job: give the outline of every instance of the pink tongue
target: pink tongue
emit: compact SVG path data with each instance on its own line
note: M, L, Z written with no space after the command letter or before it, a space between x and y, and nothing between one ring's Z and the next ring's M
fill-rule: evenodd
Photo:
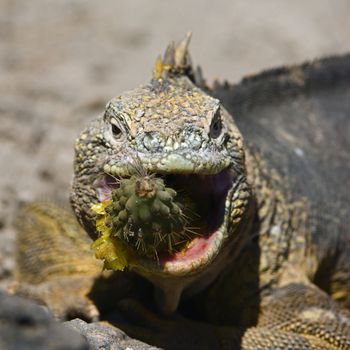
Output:
M168 256L161 258L161 263L172 262L181 262L195 260L199 258L203 257L206 252L211 244L214 238L214 234L207 237L200 237L196 238L190 243L188 247L179 252L175 253L174 255Z

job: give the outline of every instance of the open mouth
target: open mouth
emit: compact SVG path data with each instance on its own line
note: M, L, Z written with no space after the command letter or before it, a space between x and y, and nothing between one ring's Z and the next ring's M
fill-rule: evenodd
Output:
M227 169L215 175L196 175L198 174L182 175L172 174L163 176L166 185L176 190L180 198L187 196L191 199L194 205L194 212L198 215L200 223L200 236L207 236L216 231L222 224L225 211L225 200L228 192L232 185L232 177L230 171Z
M227 215L225 215L229 210L229 199L234 180L233 173L229 167L214 175L186 174L153 174L147 177L151 179L161 179L162 187L161 193L164 189L170 193L177 193L168 207L177 206L181 209L180 215L171 215L172 209L169 216L164 215L155 217L151 216L144 222L139 223L141 219L134 219L133 227L130 223L135 216L129 218L123 229L117 232L125 232L119 236L125 240L140 257L151 265L155 262L166 270L184 271L189 266L204 264L213 258L226 237ZM106 174L94 183L100 202L115 199L114 193L119 193L119 198L126 197L125 193L121 194L124 179L118 180L114 177ZM153 236L154 228L157 223L161 231L157 243ZM144 208L132 207L125 203L125 210L131 212L145 210ZM140 232L144 234L142 240L146 247L145 254L140 253ZM155 252L153 259L150 255L147 245L150 245ZM177 221L177 216L182 217L183 221ZM173 232L169 232L169 227L174 227ZM132 188L129 180L127 189ZM153 201L158 199L155 193ZM151 235L152 239L146 239ZM149 211L152 214L152 207ZM127 234L125 227L128 227ZM139 202L145 200L141 198Z

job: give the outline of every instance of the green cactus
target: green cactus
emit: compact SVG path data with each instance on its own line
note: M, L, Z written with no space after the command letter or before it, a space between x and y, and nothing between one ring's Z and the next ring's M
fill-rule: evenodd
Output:
M195 232L188 229L186 216L183 209L190 206L189 200L177 199L177 192L173 189L165 186L163 179L155 176L149 175L142 176L134 175L129 178L119 180L119 187L112 192L112 197L111 204L106 207L106 212L110 220L111 236L121 239L134 249L140 255L155 257L158 253L165 252L172 253L179 250Z

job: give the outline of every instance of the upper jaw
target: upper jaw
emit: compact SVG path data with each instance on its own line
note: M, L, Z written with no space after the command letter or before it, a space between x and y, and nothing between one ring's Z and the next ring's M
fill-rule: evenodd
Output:
M142 153L138 152L136 157L131 153L120 159L107 159L103 168L104 173L120 177L129 176L133 171L133 165L141 164L142 168L148 173L167 174L196 174L207 175L216 174L230 166L231 162L230 158L224 156L220 153L200 152L190 153L182 152L156 153Z

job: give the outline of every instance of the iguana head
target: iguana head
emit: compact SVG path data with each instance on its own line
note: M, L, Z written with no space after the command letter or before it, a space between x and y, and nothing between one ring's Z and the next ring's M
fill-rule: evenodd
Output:
M137 256L138 262L136 268L146 275L171 277L184 276L193 278L219 263L235 246L239 246L248 211L250 192L246 180L245 157L241 135L234 123L233 119L217 99L212 97L197 85L198 80L191 67L187 51L189 36L178 45L170 44L163 60L159 59L156 64L151 82L112 99L101 116L82 132L76 142L75 174L71 196L72 205L78 218L94 240L98 235L95 224L96 215L91 209L92 205L111 198L111 192L118 187L118 179L130 177L136 159L146 173L163 179L165 185L175 190L178 196L189 196L196 206L196 213L204 224L200 231L185 244L180 251L170 252L154 257Z

